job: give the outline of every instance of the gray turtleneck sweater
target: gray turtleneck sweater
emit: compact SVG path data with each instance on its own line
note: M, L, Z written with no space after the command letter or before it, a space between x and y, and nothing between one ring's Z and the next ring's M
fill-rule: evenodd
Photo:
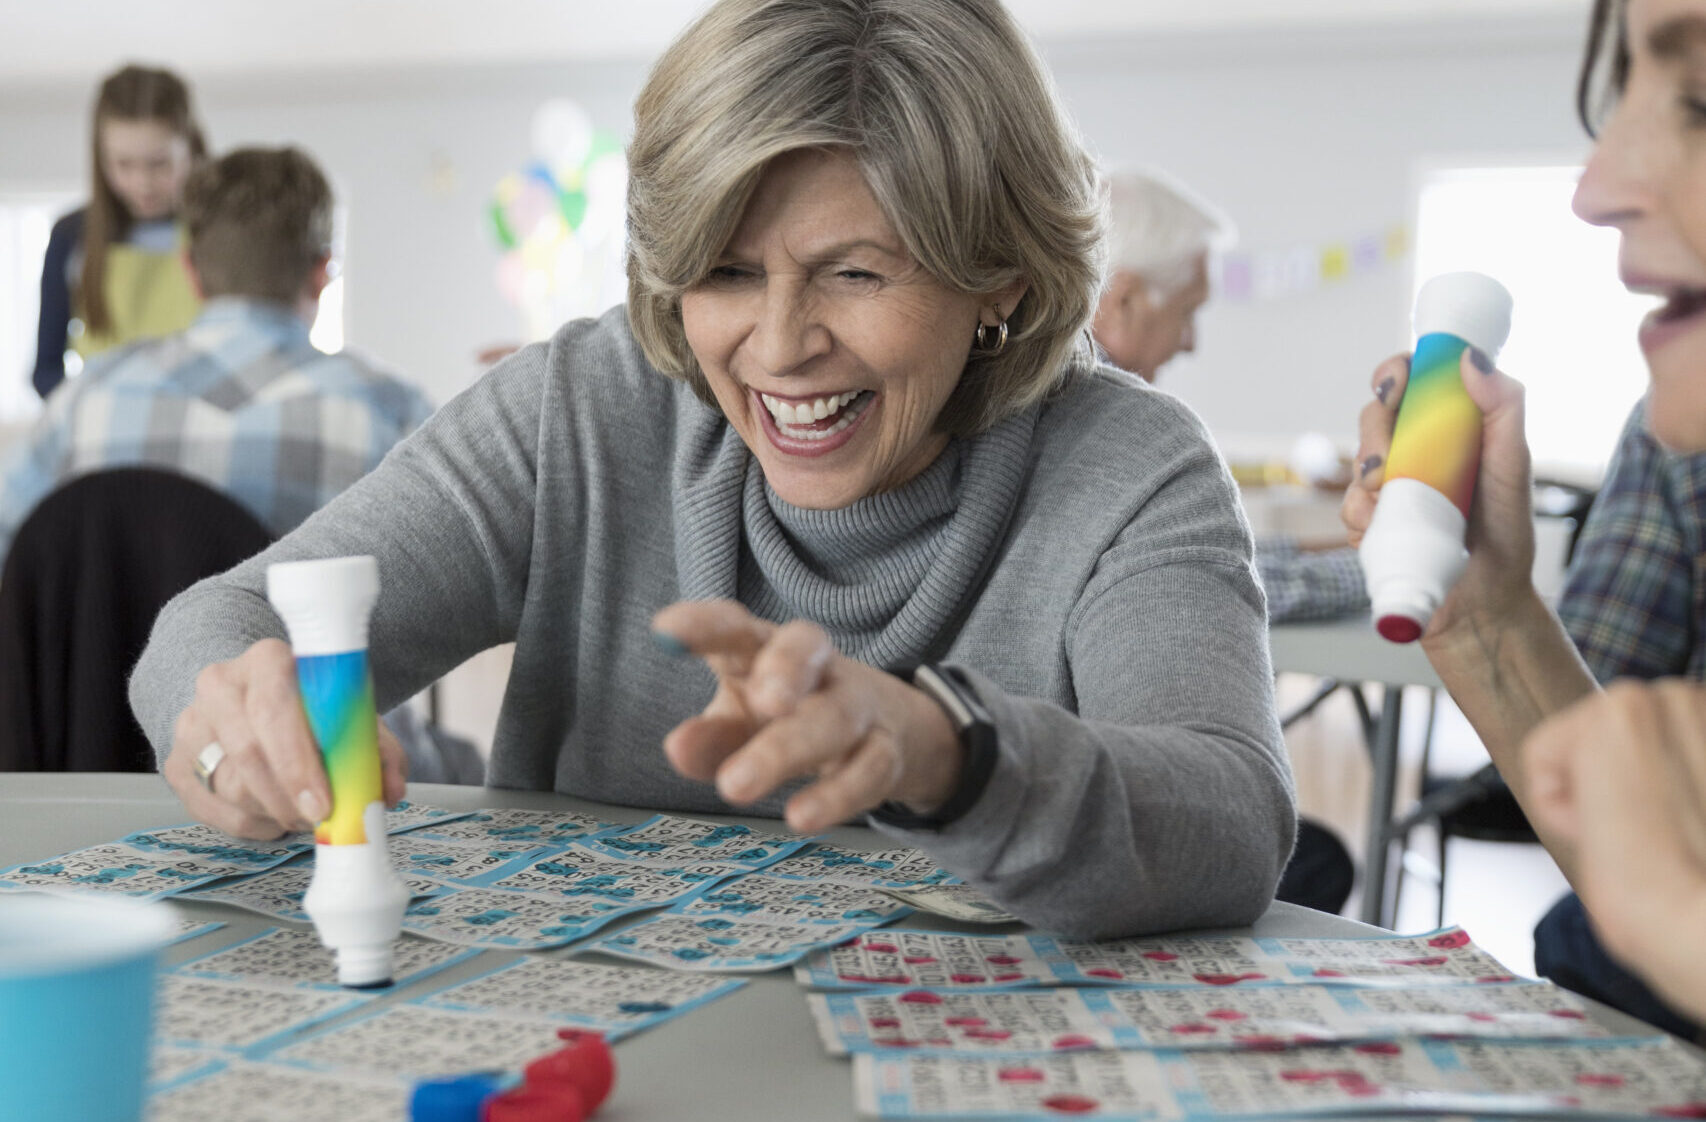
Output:
M660 751L664 733L709 702L715 679L700 663L672 660L649 640L650 616L677 599L736 598L765 619L810 618L826 628L844 654L886 669L939 660L965 669L999 729L998 762L985 792L966 815L939 832L879 828L921 848L1035 926L1076 935L1108 936L1251 921L1266 907L1293 840L1293 791L1273 706L1263 604L1232 482L1195 418L1177 401L1109 368L1075 376L1062 393L974 438L952 441L937 462L904 486L829 512L790 508L768 488L755 459L719 413L647 365L619 308L515 355L445 407L369 475L264 554L179 596L162 612L130 686L136 715L163 759L199 669L284 630L264 599L264 567L275 560L374 553L384 580L370 635L379 705L387 709L486 647L517 643L488 773L495 786L557 791L611 803L682 811L733 812L708 785L676 775ZM780 814L775 797L756 812Z

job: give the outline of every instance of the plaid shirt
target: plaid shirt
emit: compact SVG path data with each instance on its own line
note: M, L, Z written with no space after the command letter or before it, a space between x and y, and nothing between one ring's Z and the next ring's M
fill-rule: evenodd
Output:
M118 466L158 466L194 477L236 498L281 537L378 464L389 449L426 419L432 408L423 393L350 353L327 355L310 345L308 327L286 308L226 297L210 302L193 325L177 335L131 344L101 356L51 395L28 443L8 465L0 495L0 559L27 515L57 485L75 475Z
M1645 402L1632 412L1600 492L1588 515L1557 611L1591 671L1602 683L1621 676L1644 678L1685 675L1696 680L1706 679L1706 643L1701 642L1699 626L1706 617L1706 454L1680 455L1663 450L1645 429Z
M1324 619L1368 610L1369 604L1365 580L1356 551L1348 547L1313 552L1300 550L1295 540L1286 536L1258 537L1255 544L1255 564L1267 597L1269 624Z

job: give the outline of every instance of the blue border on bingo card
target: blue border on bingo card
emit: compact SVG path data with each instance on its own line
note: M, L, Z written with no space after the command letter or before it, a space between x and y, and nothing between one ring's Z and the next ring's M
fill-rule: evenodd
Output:
M243 1069L275 1070L285 1074L307 1078L333 1076L345 1083L381 1088L388 1084L398 1087L400 1104L406 1112L412 1078L393 1078L373 1071L343 1072L288 1060L262 1059L246 1055L226 1054L213 1065L197 1069L172 1083L148 1089L144 1109L144 1118L152 1120L155 1116L149 1112L154 1097L177 1093L241 1065ZM159 1122L172 1122L162 1118Z
M205 1057L202 1063L192 1066L165 1082L157 1084L149 1083L145 1089L145 1098L151 1098L156 1095L174 1091L226 1069L235 1057L232 1053L219 1051L198 1045L193 1046L169 1045L175 1049L200 1053Z
M941 878L904 880L882 877L882 870L867 859L869 854L886 851L862 851L813 839L778 862L792 858L810 858L822 853L842 855L828 858L826 862L829 871L821 874L801 874L774 872L770 875L838 882L834 868L845 866L850 876L840 882L875 888L918 889L961 885L965 883L961 878L938 866L936 871L942 874ZM864 875L850 875L864 869ZM923 851L914 850L927 857Z
M292 860L313 849L313 843L282 839L269 844L267 848L283 848L283 853L269 853L245 843L245 839L230 837L227 842L202 845L159 841L159 836L178 830L201 828L204 832L223 833L213 828L192 822L159 828L134 831L119 839L119 843L144 852L172 853L176 852L198 857L206 857L242 867L233 870L232 875L244 875L261 872Z
M1296 936L1264 936L1253 939L1263 953L1282 962L1286 973L1284 981L1323 985L1368 988L1419 988L1433 986L1531 984L1536 980L1514 974L1457 925L1414 934L1392 934L1347 938L1315 938ZM1446 954L1467 948L1502 973L1475 978L1454 974L1430 974L1427 968L1418 966L1407 972L1335 975L1319 975L1320 965L1310 960L1299 960L1288 954L1280 944L1285 941L1330 944L1358 944L1412 942L1424 943L1437 937L1463 935L1464 945L1436 948L1437 953ZM1367 965L1395 965L1383 963Z
M1669 1051L1680 1049L1687 1055L1696 1056L1694 1049L1655 1029L1652 1036L1622 1036L1573 1038L1562 1040L1554 1038L1418 1038L1415 1042L1440 1071L1464 1071L1460 1050L1465 1045L1477 1048L1602 1051L1606 1052ZM1706 1068L1702 1068L1701 1075L1706 1079Z
M549 816L552 812L531 810L524 808L482 808L408 827L396 833L405 832L440 841L452 840L434 832L434 827L456 823L469 824L470 820L484 818L489 821L495 816L518 812ZM577 841L594 840L627 828L624 824L607 822L589 815L574 815L587 818L597 824L597 828L576 836L533 839L534 844L565 846ZM518 842L529 839L491 836L493 842ZM463 844L473 844L464 839L458 839Z
M407 1003L401 1002L379 1002L369 1001L362 1012L332 1029L325 1027L323 1017L312 1026L303 1025L291 1034L277 1034L247 1047L235 1055L243 1060L287 1067L303 1072L324 1073L335 1069L301 1060L270 1058L271 1053L278 1052L300 1043L315 1039L330 1031L341 1031L381 1015ZM363 1074L369 1077L385 1078L370 1070L363 1069Z
M334 1026L320 1025L291 1039L268 1042L265 1050L257 1043L238 1057L252 1063L261 1063L308 1073L343 1075L350 1078L382 1082L394 1077L379 1069L351 1067L340 1064L324 1064L303 1059L272 1055L335 1033L340 1033L379 1017L410 1009L442 1013L452 1017L467 1016L508 1022L548 1032L556 1023L547 1019L513 1015L489 1010L472 1011L423 1004L411 1000L372 1002L365 1010ZM548 1053L554 1047L547 1043L546 1050L525 1058L525 1063ZM410 1084L429 1072L398 1077ZM466 1069L456 1069L435 1074L457 1074Z
M1102 1026L1113 1034L1112 1050L1121 1051L1151 1050L1154 1046L1146 1043L1142 1031L1118 1010L1113 1005L1107 988L1099 989L1071 989L1067 990ZM1062 1052L1050 1052L1057 1055Z
M670 814L656 814L642 822L604 833L595 839L576 839L571 845L585 845L592 849L613 851L617 855L632 861L678 863L727 864L746 871L756 871L796 852L812 842L808 838L791 839L778 834L768 834L740 824L717 823ZM725 837L742 836L753 838L755 846L775 846L775 851L761 856L721 855L706 854L701 862L677 861L674 855L658 858L657 852L626 848L620 844L622 840L671 819L677 819L711 827L713 839L720 833ZM672 843L672 847L709 848L692 841Z
M729 879L727 875L706 878L697 885L683 879L684 893L669 900L625 903L620 898L586 894L602 903L618 905L575 926L574 931L544 939L526 939L505 935L470 941L461 944L476 948L507 950L542 950L578 943L591 938L611 923L642 913L670 908L689 902ZM445 881L442 891L411 901L404 914L404 929L426 938L436 938L409 926L411 913L420 905L471 889L571 907L578 897L539 890L512 889L495 885L476 885ZM604 853L594 853L597 859L615 861L653 875L666 875L675 871ZM541 856L546 857L570 851L573 847L563 846ZM497 880L519 870L505 867Z
M610 1044L649 1029L726 996L748 984L745 978L728 978L705 993L688 1001L654 1013L642 1019L614 1025L589 1015L566 1011L526 1015L526 1019L535 1019L548 1024L559 1023L601 1033ZM496 964L491 968L445 983L397 1004L486 1015L505 1015L491 1007L435 999L456 987L539 960L520 959ZM600 963L583 962L588 966L606 966ZM605 967L611 969L634 969L630 967Z
M917 909L893 897L887 897L888 911L860 916L844 915L838 919L798 919L778 917L773 920L763 918L768 914L761 910L744 914L736 909L717 906L720 902L708 899L713 895L735 889L747 878L762 876L782 883L803 886L826 886L864 892L876 896L885 896L880 890L865 885L773 872L768 869L745 871L716 883L705 885L697 895L672 902L666 913L740 919L753 918L763 922L810 928L819 927L843 927L853 924L868 924L874 929L910 916ZM695 904L710 905L690 912L688 906Z
M236 950L281 931L301 934L301 928L269 927L249 937L212 950L168 968L163 972L213 980L256 983L263 978L269 984L287 988L324 992L343 992L346 988L334 981L320 982L305 980L292 981L197 968L198 963ZM429 977L479 953L478 948L464 947L440 963L420 968L406 975L394 976L390 985L363 991L374 995L390 993L412 982ZM439 946L454 947L459 945L440 941Z
M246 1045L229 1045L177 1039L166 1039L160 1042L176 1047L199 1049L218 1053L225 1056L248 1058L263 1051L280 1046L336 1017L343 1016L356 1008L371 1005L376 995L363 992L350 991L344 1001L308 1018L294 1022L263 1038ZM273 989L285 992L303 993L302 989L284 984L243 983L225 979L194 975L185 975L187 981L246 986L250 989ZM305 991L315 993L326 991Z
M1143 1040L1142 1033L1113 1007L1106 990L1087 990L1053 987L1079 1001L1110 1035L1109 1043L1092 1048L1062 1050L1050 1048L1007 1050L942 1048L925 1045L900 1050L884 1047L876 1043L865 1029L865 1019L858 1005L859 1000L891 995L876 991L815 993L807 996L823 1000L831 1019L830 1026L848 1055L866 1054L887 1056L924 1055L999 1061L1058 1057L1093 1052L1149 1052L1160 1050ZM944 996L1037 993L1039 987L1010 987L1004 990L927 990ZM859 1025L857 1034L850 1034L841 1025L842 1020Z
M911 1104L914 1096L908 1065L883 1062L902 1059L898 1056L856 1056L852 1057L855 1067L855 1079L872 1088L878 1115L882 1118L923 1118L928 1117L913 1110ZM892 1068L905 1078L905 1085L888 1092L882 1091L880 1073L883 1068ZM867 1069L862 1072L858 1071L861 1066Z
M1318 986L1342 1011L1353 1016L1378 1014L1368 1006L1363 995L1385 989L1457 989L1479 991L1490 989L1554 991L1565 996L1566 1001L1581 1001L1573 992L1550 983L1520 978L1510 983L1485 984L1463 979L1452 979L1456 984L1448 984L1446 980L1421 979L1411 986L1396 986L1368 984ZM1619 1039L1619 1037L1600 1037L1568 1032L1545 1034L1535 1031L1518 1036L1462 1030L1445 1035L1486 1042L1510 1042L1528 1040L1570 1045L1591 1040ZM1348 1041L1358 1039L1389 1039L1405 1036L1431 1040L1435 1035L1398 1028L1371 1037L1360 1029L1343 1038Z
M404 914L403 930L422 938L451 942L473 950L482 949L532 951L549 949L572 944L590 938L610 923L642 912L660 909L664 904L634 904L616 907L611 910L565 928L562 934L531 939L510 935L498 935L468 940L454 940L427 933L429 925L417 924L411 927L411 919L417 907L467 891L479 891L502 895L512 895L524 899L557 903L544 893L493 887L447 885L446 890L411 901ZM564 897L561 906L572 906L573 897Z
M188 902L210 904L234 908L251 915L301 924L312 922L300 906L290 912L275 909L265 910L248 901L240 902L213 893L223 893L286 869L310 867L308 862L290 863L260 872L241 876L228 877L187 890L173 898Z
M167 946L173 946L194 939L229 925L224 921L206 921L187 928L180 934L168 941Z
M1044 974L1018 980L938 987L947 992L974 993L1028 989L1061 984L1046 956L1054 950L1055 942L1051 936L1034 933L993 934L983 935L954 931L915 931L908 929L900 934L923 934L963 939L972 944L1004 942L1021 938L1032 954L1036 955ZM859 993L890 993L909 989L932 988L928 985L910 980L903 982L855 982L844 980L827 966L828 953L840 944L812 951L812 956L795 967L794 976L797 983L817 990Z
M62 895L97 894L120 894L146 903L168 899L195 888L205 887L219 881L257 875L271 869L207 871L193 877L173 874L181 878L178 883L147 891L126 890L122 885L135 873L153 873L159 868L172 866L173 858L167 850L140 848L122 840L100 843L33 861L22 862L0 870L0 892L38 892ZM107 847L118 847L129 852L143 868L99 882L86 879L38 884L21 882L10 878L8 874L34 871L93 850ZM116 866L104 871L116 872Z
M878 929L882 924L859 923L834 927L765 921L746 918L733 919L712 915L696 918L697 913L682 913L671 909L650 917L581 949L683 972L764 972L786 968L819 951L830 948ZM725 931L742 927L776 928L808 934L821 931L825 937L808 941L788 950L765 956L727 954L694 959L672 958L666 953L630 947L621 941L631 933L668 920L683 920L701 927L711 924L723 924L722 928L707 928ZM707 935L705 940L715 942L716 937Z
M1450 926L1419 933L1405 934L1390 932L1364 936L1306 936L1284 935L1250 936L1250 941L1269 957L1285 959L1291 957L1282 945L1287 942L1305 942L1313 944L1362 944L1421 941L1441 936L1462 933L1468 941L1467 945L1476 945L1460 927Z
M472 877L453 877L436 873L429 868L409 865L407 869L397 869L398 873L425 877L441 883L458 887L485 887L539 859L565 850L567 846L542 844L526 847L493 846L485 849L486 855L508 854L497 865ZM406 843L414 831L392 836L400 844ZM479 853L480 847L462 845L472 855ZM433 842L437 845L455 847L457 843ZM397 857L392 853L392 867L397 868ZM433 839L421 838L426 842Z
M479 811L453 811L441 808L425 807L424 810L441 812L424 818L420 822L412 824L406 823L393 827L388 825L386 833L389 837L413 832L428 826L447 823L471 816ZM396 807L388 808L387 814L414 809L415 805L406 800L400 800Z
M649 861L622 852L602 849L595 846L572 843L550 848L529 859L526 864L494 870L490 884L473 884L446 880L444 883L465 887L493 888L499 891L512 891L535 895L572 897L583 893L505 887L500 881L544 860L579 854L581 859L613 864L630 871L628 875L674 876L684 887L683 893L664 900L642 902L636 907L665 908L693 899L706 890L753 871L739 865L724 861L708 860L700 863ZM695 866L716 872L694 872L689 871ZM614 901L622 897L603 897Z
M909 1059L938 1059L948 1063L995 1063L998 1059L987 1055L976 1057L913 1053L861 1054L853 1056L855 1088L868 1090L875 1104L878 1116L887 1119L907 1119L916 1122L971 1122L973 1116L966 1113L923 1113L913 1109L915 1094L910 1071ZM1023 1120L1029 1122L1046 1118L1064 1118L1068 1115L1038 1110L1026 1110L1015 1106L996 1113L981 1113L975 1118L985 1120ZM1086 1116L1109 1122L1156 1122L1165 1117L1156 1107L1139 1113L1102 1111ZM1213 1112L1195 1113L1180 1112L1173 1122L1195 1122L1199 1119L1225 1119L1233 1117ZM894 1072L906 1081L886 1093L882 1088L883 1072ZM1016 1062L1026 1058L1016 1055L1009 1058Z

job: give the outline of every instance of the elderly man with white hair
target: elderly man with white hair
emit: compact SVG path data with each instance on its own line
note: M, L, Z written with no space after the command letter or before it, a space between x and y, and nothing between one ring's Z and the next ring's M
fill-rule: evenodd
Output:
M1195 315L1210 297L1210 259L1235 241L1235 227L1220 211L1177 182L1155 171L1127 171L1108 174L1110 264L1092 325L1092 334L1110 362L1153 383L1161 368L1179 354L1193 352L1196 339ZM1369 606L1362 573L1354 551L1344 548L1311 549L1290 536L1278 535L1256 539L1256 564L1267 594L1270 623L1325 618L1364 610Z
M1178 354L1195 350L1195 315L1210 297L1209 256L1234 241L1234 227L1220 212L1179 185L1153 172L1126 172L1108 176L1110 220L1110 271L1092 323L1093 336L1113 363L1153 383L1160 368Z

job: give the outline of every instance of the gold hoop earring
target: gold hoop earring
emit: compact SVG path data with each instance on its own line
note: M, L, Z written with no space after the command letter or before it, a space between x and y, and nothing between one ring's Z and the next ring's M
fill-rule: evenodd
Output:
M992 356L1001 353L1008 340L1009 330L1007 321L1003 319L994 329L995 339L992 345L985 334L992 329L987 325L979 323L975 332L975 342L979 351L986 355Z

